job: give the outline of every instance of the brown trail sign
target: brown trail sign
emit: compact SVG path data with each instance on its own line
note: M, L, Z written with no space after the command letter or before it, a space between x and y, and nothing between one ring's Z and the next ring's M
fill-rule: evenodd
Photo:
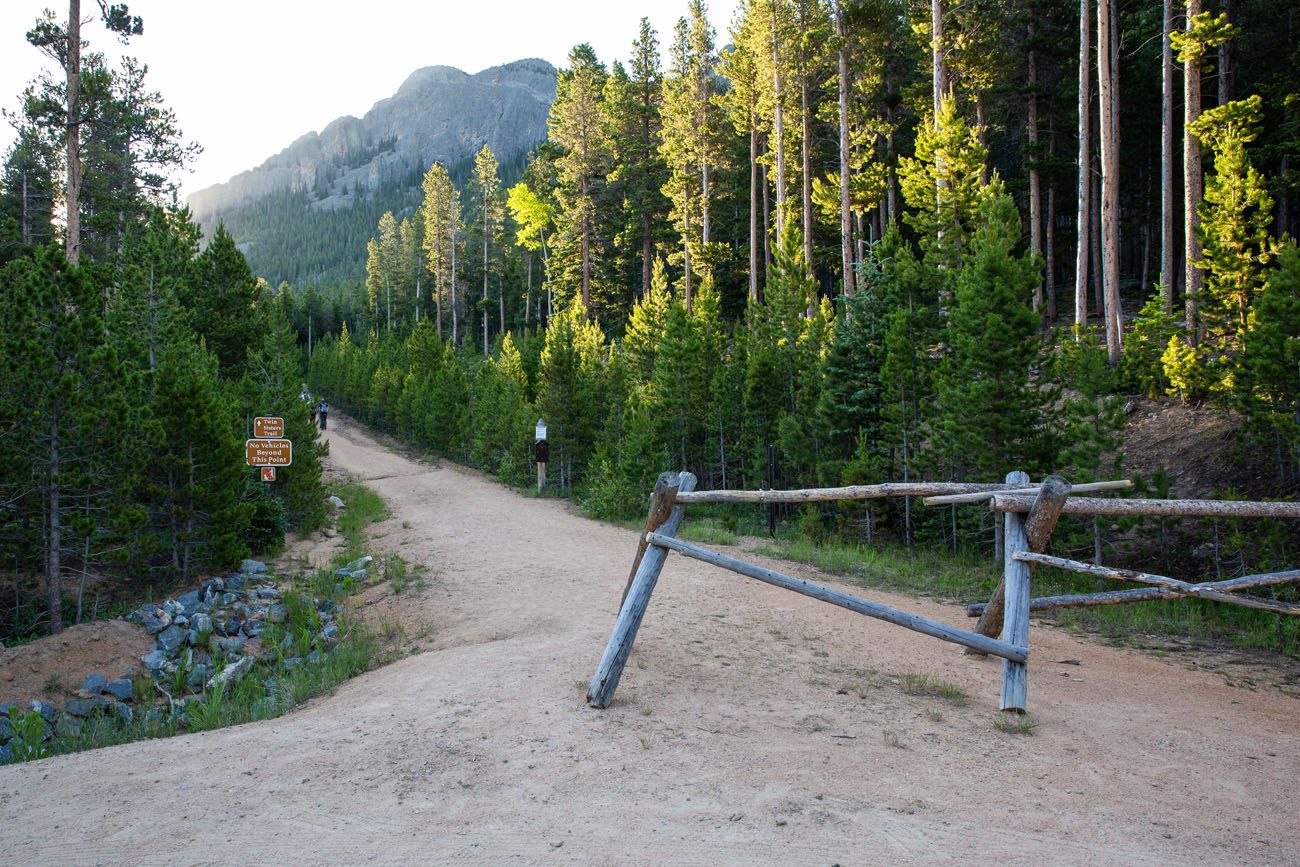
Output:
M280 417L255 417L253 423L254 437L261 439L279 439L284 437L284 420Z
M251 466L267 467L290 466L292 461L292 444L290 440L284 439L248 439L246 443L246 463Z

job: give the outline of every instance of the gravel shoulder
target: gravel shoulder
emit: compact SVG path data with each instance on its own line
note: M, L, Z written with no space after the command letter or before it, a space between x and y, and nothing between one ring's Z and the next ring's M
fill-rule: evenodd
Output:
M606 641L636 541L635 533L577 517L558 501L524 498L462 467L417 462L382 446L344 415L331 414L329 463L376 488L393 510L375 546L430 565L428 585L384 601L406 630L420 629L419 652L354 680L281 718L244 726L0 767L0 862L18 864L347 863L850 864L994 861L1016 864L1296 863L1300 849L1293 782L1300 777L1300 700L1272 688L1244 689L1170 659L1101 646L1034 624L1029 702L1039 726L1030 737L994 731L999 662L964 656L958 648L678 557L670 557L613 707L599 712L585 706L584 690ZM939 677L970 694L965 706L902 691L906 674ZM957 625L966 621L959 607L872 591L868 596ZM783 563L776 568L835 584L809 568Z

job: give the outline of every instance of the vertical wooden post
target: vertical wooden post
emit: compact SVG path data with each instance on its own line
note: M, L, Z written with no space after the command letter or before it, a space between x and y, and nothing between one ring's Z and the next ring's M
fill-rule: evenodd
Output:
M538 462L537 467L537 491L538 495L542 495L545 484L546 476L546 462Z
M641 559L625 602L620 612L598 667L587 692L587 702L595 708L606 708L611 702L657 581L667 556L667 549L657 546L648 546ZM685 505L675 505L658 532L668 536L675 535L684 515ZM693 491L696 479L690 472L684 472L679 475L677 489L682 492Z
M640 538L638 545L619 604L620 611L625 602L648 545L647 538L650 533L655 532L668 520L675 504L675 498L679 488L679 475L674 472L665 472L659 476L651 495L651 503L644 531Z
M1004 589L1004 581L999 578L999 582L983 613L977 622L974 631L990 637L996 636L1001 633ZM1006 556L1006 526L1004 521L997 521L995 516L995 547L996 563L1004 567ZM1031 478L1024 471L1013 471L1005 475L1004 481L1009 484L1024 486L1029 484ZM972 655L985 655L968 647L965 652Z
M1030 570L1028 564L1015 559L1013 555L1029 549L1025 529L1026 519L1015 513L1007 513L1005 528L1005 556L1003 581L1005 589L1005 606L1002 635L1003 640L1022 647L1028 647L1029 629ZM1003 658L1001 668L1001 686L1000 709L1024 713L1027 701L1027 663L1015 663Z
M1062 478L1053 474L1044 480L1028 515L1023 524L1029 550L1039 554L1044 552L1072 487ZM1005 579L1001 579L973 631L991 637L1001 634L1003 622ZM1029 481L1025 473L1012 473L1007 475L1008 482L1019 483ZM1006 555L1005 528L1003 534L1004 538L1002 556L1004 563Z

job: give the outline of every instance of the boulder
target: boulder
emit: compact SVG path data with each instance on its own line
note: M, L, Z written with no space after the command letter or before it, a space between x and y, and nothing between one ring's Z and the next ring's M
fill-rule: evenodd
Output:
M116 702L111 705L109 709L112 715L120 722L124 724L130 724L133 720L134 714L130 706L121 702Z
M37 711L46 722L52 722L56 714L56 709L53 704L42 700L35 700L31 702L31 709Z
M201 689L205 682L211 674L211 670L209 666L205 664L197 664L190 672L186 679L186 683L189 688L195 690Z
M58 721L54 727L54 735L61 737L73 737L77 736L81 733L82 723L81 719L66 713Z
M332 646L338 642L340 638L340 630L337 625L331 623L324 628L321 633L321 638L323 642L330 646Z
M240 565L240 573L256 575L268 572L268 566L263 562L250 559L244 559Z
M365 569L374 559L371 555L366 555L347 564L345 568L350 572L354 572L358 570Z
M255 661L252 656L244 656L232 664L226 666L208 681L208 689L223 689L228 685L235 683L251 670Z
M12 701L7 701L9 702L0 703L0 717L7 717L12 709L20 707L19 706L18 702Z
M283 595L278 588L271 586L262 586L257 589L257 596L261 599L280 599Z
M334 509L341 509L345 508L345 503L342 499L335 495L331 495L327 500Z
M164 630L170 623L170 615L165 619L158 617L155 613L151 612L143 617L142 624L146 628L147 634L154 635Z
M131 680L126 677L106 683L103 691L120 701L128 701L132 699L134 695L134 686Z
M247 637L252 638L258 637L264 632L264 622L257 620L247 620L242 625L242 631Z
M148 670L153 673L157 672L162 668L166 661L166 655L160 650L154 650L141 657L141 661Z
M192 591L177 598L176 601L181 607L180 614L187 617L200 610L203 604L202 597L198 591Z
M14 730L8 715L0 716L0 744L9 741L14 735Z
M213 622L211 617L206 614L200 612L195 614L190 620L189 625L191 629L201 634L210 633L213 629Z
M99 708L100 704L94 699L72 699L67 702L64 707L65 717L69 715L77 717L85 717L89 715Z
M228 591L237 591L242 590L245 582L244 576L240 574L231 574L225 580L225 589Z
M247 639L243 637L226 637L218 640L217 645L219 649L229 655L233 655L239 653Z
M81 690L92 696L96 696L103 692L108 682L105 676L97 674L91 674L84 679Z
M170 652L175 651L183 642L186 636L185 631L175 625L170 625L158 635L157 640L158 646L165 651Z
M284 623L286 619L286 607L282 604L273 604L268 609L266 615L266 620L271 623Z

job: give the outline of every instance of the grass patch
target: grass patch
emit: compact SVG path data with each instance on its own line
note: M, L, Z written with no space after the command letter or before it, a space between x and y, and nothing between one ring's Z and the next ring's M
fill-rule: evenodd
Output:
M1007 712L1003 712L996 715L993 719L993 727L1000 732L1017 735L1032 735L1038 724L1030 715Z
M706 518L684 522L677 535L684 540L705 544L730 545L735 544L736 538L735 533L724 525L719 519Z
M330 493L339 497L347 505L337 513L336 528L343 536L345 541L344 559L349 560L361 555L365 546L365 529L372 524L386 519L389 515L389 510L379 495L362 483L350 481L331 488Z
M956 706L965 706L968 700L968 694L959 687L951 683L934 678L929 675L905 674L900 678L900 690L909 695L914 695L941 698Z

